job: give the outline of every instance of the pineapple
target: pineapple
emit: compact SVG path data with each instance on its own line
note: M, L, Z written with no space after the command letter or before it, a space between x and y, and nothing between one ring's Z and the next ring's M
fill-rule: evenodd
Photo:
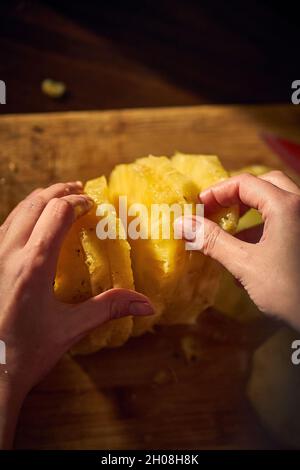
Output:
M167 302L171 301L174 295L175 281L179 280L181 273L181 261L185 254L184 244L179 240L174 240L172 235L171 240L151 239L129 239L131 246L132 265L136 289L150 298L155 308L156 314L150 317L134 318L133 335L139 335L151 329L162 314ZM128 208L132 204L137 203L144 204L150 213L152 203L167 204L178 203L183 204L187 201L192 202L195 192L192 183L174 169L166 157L149 157L149 159L139 159L134 164L116 166L111 175L109 185L111 199L118 208L119 196L127 196ZM142 219L141 223L142 227L146 231L150 229L151 221ZM127 220L130 224L131 218Z
M172 231L170 240L157 239L147 239L129 240L132 250L132 264L136 288L150 298L156 310L156 315L148 318L140 318L134 319L133 335L139 335L150 329L156 323L172 324L177 323L189 323L194 321L200 312L213 303L219 279L219 269L218 265L198 252L185 251L185 243L181 240L175 240ZM186 203L196 204L199 191L199 181L195 182L184 174L165 157L151 157L138 159L134 164L116 166L111 175L109 185L111 200L117 205L119 196L128 196L128 206L137 202L146 205L149 211L153 203L170 205L176 203L182 205ZM228 177L219 162L216 166L221 176L217 175L218 179ZM141 225L145 225L149 230L149 224L142 220Z
M184 240L175 240L173 230L173 221L178 215L170 211L170 206L177 203L181 208L188 202L193 214L201 190L229 176L216 157L176 154L171 160L165 157L153 157L141 158L130 164L118 165L111 174L108 188L104 176L87 182L84 191L95 200L95 207L74 223L67 236L61 250L55 282L55 295L64 302L76 303L114 287L135 288L149 297L155 309L155 316L137 318L127 317L111 321L97 328L72 349L73 354L87 354L105 347L121 346L131 335L136 336L150 330L156 324L192 323L202 311L213 304L218 287L220 275L220 266L209 258L196 251L186 251ZM118 219L115 209L109 210L109 220L115 223L117 238L101 240L97 237L96 227L100 219L96 215L96 205L112 201L115 208L119 210L119 196L127 196L128 207L137 203L143 204L148 210L147 214L121 214ZM234 233L238 219L238 213L236 207L221 210L214 218L226 230ZM132 224L136 215L141 215L136 230L147 234L149 238L126 239L123 223ZM154 203L163 204L156 227L153 223L151 208ZM161 230L164 219L169 220L170 236L167 240L162 238ZM154 238L148 233L153 227L158 229L158 237Z

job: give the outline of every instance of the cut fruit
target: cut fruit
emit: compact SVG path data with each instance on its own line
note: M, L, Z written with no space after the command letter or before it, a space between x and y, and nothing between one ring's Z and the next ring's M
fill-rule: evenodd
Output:
M250 165L241 168L237 170L233 170L229 172L231 177L232 176L238 175L243 173L247 173L251 174L255 176L259 176L271 171L271 168L263 165Z
M131 246L132 263L136 289L149 297L155 307L156 315L148 318L138 318L134 319L133 335L139 335L151 329L153 325L159 322L165 324L188 323L194 322L198 314L213 303L218 284L219 274L219 266L210 259L197 252L186 251L184 241L174 239L173 226L174 214L167 213L169 206L176 203L182 208L185 203L191 204L191 211L194 211L199 187L190 179L176 169L167 157L151 157L138 159L135 163L116 166L111 175L109 185L111 199L118 208L119 196L126 196L128 207L132 204L139 203L147 207L150 221L152 204L163 204L168 206L165 213L162 209L162 217L159 222L160 229L164 217L169 217L171 228L171 234L170 239L163 239L161 233L158 239L129 239ZM141 217L140 226L148 231L151 224L145 218ZM129 227L131 219L127 218Z
M172 165L183 174L192 179L197 188L198 192L201 191L218 182L228 178L228 174L222 165L218 157L214 155L205 155L185 154L178 152L171 158Z
M237 233L250 228L254 227L263 223L261 215L256 209L251 209L247 212L240 218L239 223L237 229ZM271 168L261 165L251 165L239 169L239 170L230 171L230 175L233 176L238 175L243 173L247 173L251 174L255 176L259 176L264 174L272 170Z
M125 317L105 323L90 333L72 349L72 354L89 354L105 347L121 346L131 335L136 336L152 329L155 324L160 323L168 324L193 323L199 314L208 307L213 305L218 288L221 270L220 265L197 251L186 251L185 241L174 239L173 221L189 206L189 213L194 214L199 192L213 184L229 177L216 156L203 156L178 154L171 159L164 157L152 157L142 158L131 164L119 165L114 169L110 177L109 191L104 177L88 181L84 191L96 202L93 209L74 223L63 245L59 260L55 285L55 294L60 300L71 303L79 302L113 288L135 289L150 298L156 314L148 317ZM214 218L224 230L231 232L236 230L238 215L237 208L222 209ZM115 225L116 238L98 239L97 229L99 221L103 221L103 217L107 217L110 225ZM127 210L118 217L115 210L119 208L119 196L127 196ZM98 217L96 213L96 205L113 203L104 216ZM142 237L132 238L133 232L148 235L147 240ZM162 236L162 228L170 230L168 238ZM154 221L153 205L156 205L158 218ZM149 230L156 230L155 236L150 235ZM143 204L147 214L137 204ZM129 207L133 211L127 216ZM124 230L123 222L126 223L126 233Z
M152 203L170 205L174 203L184 204L188 200L192 203L193 191L193 185L173 168L168 159L164 158L151 157L147 159L140 159L133 164L117 166L112 172L109 185L111 199L118 208L120 196L126 196L128 207L135 203L143 204L147 209L148 218L140 218L141 230L148 231L151 225L151 207ZM185 256L184 245L182 241L174 239L171 227L170 240L154 239L140 239L134 240L130 237L132 264L136 289L150 298L156 311L154 316L134 319L133 335L139 335L151 329L161 315L167 302L171 300L174 294L175 285L181 274L181 266L180 262ZM162 210L162 217L167 216L166 211ZM128 218L128 228L130 229L131 218ZM161 219L158 227L161 228ZM171 221L172 213L169 220Z
M57 271L54 286L54 292L57 299L66 303L77 303L85 300L91 296L91 290L89 272L85 263L85 255L81 245L79 233L81 226L81 221L79 220L73 224L65 238L61 248L57 267Z
M248 211L240 218L237 229L237 233L238 233L242 231L262 224L263 222L260 212L255 209L251 209Z
M197 190L197 194L220 181L227 179L229 175L222 165L218 157L214 155L195 155L176 153L171 160L174 167L179 171L192 180ZM217 222L223 229L231 233L235 233L239 216L238 206L233 206L233 207L222 209L211 219Z
M241 323L248 323L260 319L262 315L259 310L249 297L247 292L243 287L238 285L234 277L227 271L224 269L221 277L220 284L214 305L214 308L224 315L225 315Z
M62 301L74 303L99 294L111 288L120 287L134 289L130 257L130 246L126 240L118 239L119 234L123 231L121 221L117 219L114 211L108 215L116 224L117 240L101 240L97 237L96 228L100 219L96 214L96 205L109 202L107 183L104 176L96 179L88 181L85 187L85 191L95 202L95 207L87 214L76 221L65 241L61 252L55 284L55 294ZM129 316L108 322L100 326L90 333L72 348L72 354L90 354L104 347L114 347L122 345L131 334L133 322Z

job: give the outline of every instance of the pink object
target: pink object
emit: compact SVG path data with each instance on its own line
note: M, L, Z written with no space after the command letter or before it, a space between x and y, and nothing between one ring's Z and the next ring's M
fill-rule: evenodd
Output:
M263 140L271 149L275 153L288 165L300 174L300 144L296 143L269 133L262 133L261 136Z

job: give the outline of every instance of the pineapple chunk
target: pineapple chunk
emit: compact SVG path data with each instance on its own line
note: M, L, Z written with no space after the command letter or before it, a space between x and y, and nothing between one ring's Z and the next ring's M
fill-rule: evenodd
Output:
M113 287L116 288L121 287L123 288L134 289L133 277L131 268L130 253L130 248L127 241L118 239L114 240L99 240L97 237L94 223L93 232L84 230L81 233L81 240L86 257L86 261L90 274L92 294L96 295ZM123 345L127 340L131 334L133 325L132 317L128 316L120 319L112 320L98 327L73 347L72 354L90 354L99 350L105 347L117 347ZM116 222L117 234L120 233L121 227L120 226L121 222L117 218Z
M262 224L263 222L260 212L254 209L251 209L248 211L240 218L237 229L237 233L241 232L242 231Z
M89 270L85 262L85 253L82 246L80 234L81 230L86 230L86 227L93 229L95 222L95 211L93 208L88 214L76 220L70 229L63 243L60 253L54 287L55 296L60 300L67 303L76 303L83 301L92 296L92 291L90 279ZM107 196L107 188L106 179L103 177L98 179L99 194L105 194L105 199ZM98 205L101 201L97 199L93 185L88 182L86 186L86 192L90 194Z
M223 269L220 285L214 305L214 308L224 315L229 317L241 323L247 323L260 319L262 314L260 312L248 295L246 291L242 286L238 286L234 277L227 271Z
M268 167L263 165L248 165L250 166L243 167L237 170L233 170L229 172L231 177L232 176L238 175L244 173L249 173L255 176L259 176L268 172L272 169Z
M213 155L189 155L180 153L176 153L171 160L174 167L193 181L197 188L198 193L216 183L226 179L230 176L228 173L223 167L218 157ZM226 208L219 211L212 219L219 223L220 226L225 230L231 233L235 233L238 221L238 207L235 206L230 208Z
M134 290L134 282L131 264L130 250L131 250L130 246L127 240L123 239L124 229L121 220L114 215L111 216L115 218L116 224L117 238L107 240L108 244L108 254L112 284L114 288L124 288ZM129 316L112 321L114 327L111 334L108 347L118 347L125 343L132 333L133 325L133 320L131 316Z
M240 218L239 223L237 228L237 232L240 232L249 228L262 224L262 219L261 215L256 209L251 209L247 212ZM268 172L272 169L263 165L251 165L239 169L239 170L230 171L230 175L233 176L238 175L244 173L249 173L255 176L259 176Z

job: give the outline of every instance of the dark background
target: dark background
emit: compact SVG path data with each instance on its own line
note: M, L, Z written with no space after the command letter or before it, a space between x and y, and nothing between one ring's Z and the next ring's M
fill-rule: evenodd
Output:
M0 55L0 78L7 83L7 105L0 107L0 113L38 112L87 109L107 109L129 107L184 105L207 103L255 103L290 102L292 80L300 79L299 63L300 55L300 17L292 2L282 2L277 5L273 2L241 1L227 2L180 0L143 1L137 2L109 0L96 2L84 1L67 2L59 1L13 1L1 2ZM64 81L69 92L62 100L54 100L41 93L41 82L45 77Z

